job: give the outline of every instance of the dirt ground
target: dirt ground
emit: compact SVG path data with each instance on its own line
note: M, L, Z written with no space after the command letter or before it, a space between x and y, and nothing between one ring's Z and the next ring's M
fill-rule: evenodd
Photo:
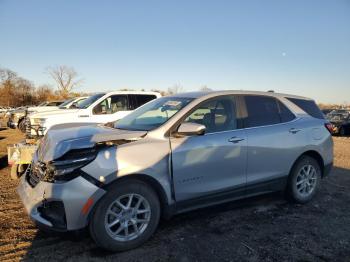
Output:
M287 203L280 194L258 197L210 208L203 209L174 217L169 221L162 221L160 226L155 235L143 246L134 250L122 253L112 254L97 248L87 234L82 234L78 237L72 234L57 235L47 234L38 231L25 212L16 194L17 182L9 180L9 170L7 166L6 145L20 140L22 136L17 130L0 130L0 261L13 260L34 260L38 261L53 260L75 261L79 260L98 261L102 260L113 261L350 261L350 138L334 138L335 144L335 167L330 177L322 181L322 187L315 200L306 205L299 205Z

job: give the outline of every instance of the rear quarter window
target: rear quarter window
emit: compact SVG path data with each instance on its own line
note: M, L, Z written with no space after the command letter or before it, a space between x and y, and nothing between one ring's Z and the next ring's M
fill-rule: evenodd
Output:
M300 99L296 98L288 98L288 97L286 98L304 111L311 116L318 119L324 119L324 116L322 112L313 100Z

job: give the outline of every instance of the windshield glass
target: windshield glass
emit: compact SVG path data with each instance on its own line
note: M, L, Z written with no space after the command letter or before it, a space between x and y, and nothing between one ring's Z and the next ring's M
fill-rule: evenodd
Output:
M65 100L59 107L59 108L63 109L61 108L66 108L66 106L74 100L76 99L74 98L70 98L72 99Z
M117 122L115 127L120 129L133 130L140 130L149 131L154 129L160 126L169 120L173 116L190 102L194 99L192 98L163 97L152 101L137 109L133 112Z
M85 109L87 108L96 101L100 98L106 94L104 93L98 93L100 94L93 95L84 100L80 103L77 104L77 108L81 109Z

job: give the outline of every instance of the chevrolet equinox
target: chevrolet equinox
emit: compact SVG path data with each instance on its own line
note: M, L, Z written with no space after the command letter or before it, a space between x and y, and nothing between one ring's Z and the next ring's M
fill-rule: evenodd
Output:
M18 193L30 217L40 226L59 231L71 231L88 227L92 237L98 246L113 251L121 251L137 247L146 241L156 230L160 217L167 217L193 209L276 191L284 191L289 199L298 203L306 203L315 196L322 178L328 175L333 163L333 142L329 131L331 127L313 100L307 98L270 92L220 91L185 93L159 98L146 104L115 123L114 128L101 125L64 124L52 127L41 141L32 163L21 178Z

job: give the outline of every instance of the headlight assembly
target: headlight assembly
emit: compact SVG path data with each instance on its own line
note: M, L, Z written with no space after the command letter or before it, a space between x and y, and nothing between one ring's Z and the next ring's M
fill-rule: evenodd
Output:
M61 181L67 181L75 178L80 175L79 169L85 166L95 159L98 151L94 148L92 149L85 149L73 150L67 153L59 159L52 161L47 165L46 170L45 180L48 182Z

